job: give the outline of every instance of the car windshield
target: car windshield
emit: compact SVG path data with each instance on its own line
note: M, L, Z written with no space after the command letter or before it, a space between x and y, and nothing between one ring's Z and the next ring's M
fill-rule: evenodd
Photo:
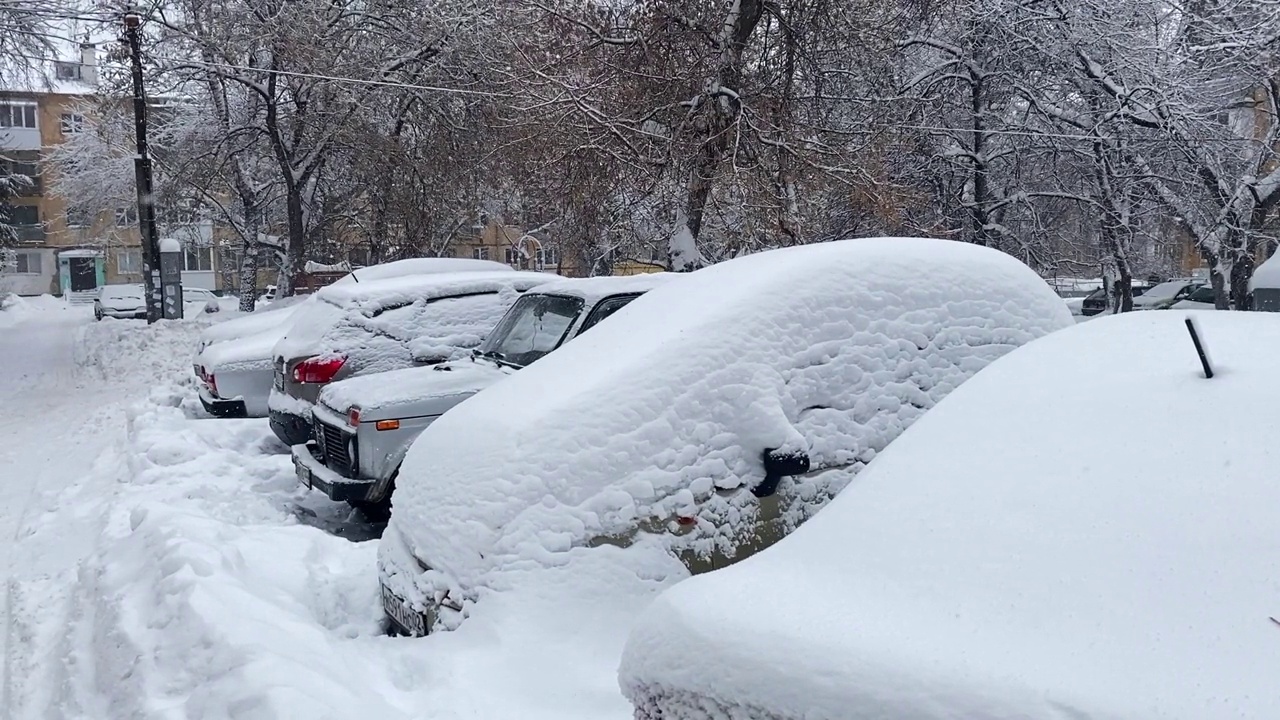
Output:
M1151 288L1141 295L1142 297L1155 300L1174 298L1188 283L1184 281L1168 281L1159 284Z
M107 298L134 299L140 300L144 298L144 292L142 287L138 286L107 286L103 288L102 297Z
M1207 303L1211 304L1215 302L1215 293L1212 285L1206 285L1199 288L1186 299L1193 302Z
M521 298L505 315L479 349L480 354L510 365L525 366L535 361L554 349L560 344L584 306L583 299L565 296L532 294Z

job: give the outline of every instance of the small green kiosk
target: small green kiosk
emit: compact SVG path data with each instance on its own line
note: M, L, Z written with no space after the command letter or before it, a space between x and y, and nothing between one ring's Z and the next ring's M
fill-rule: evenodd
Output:
M97 288L105 284L105 266L103 252L86 249L64 250L58 254L59 284L61 294L70 300L91 296L96 293Z

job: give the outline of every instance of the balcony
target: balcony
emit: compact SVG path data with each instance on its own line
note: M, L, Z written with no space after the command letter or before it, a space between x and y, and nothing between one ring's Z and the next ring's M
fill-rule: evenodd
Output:
M0 149L11 151L22 150L40 150L42 145L39 128L15 127L0 127Z
M42 244L45 240L45 230L43 225L17 225L11 226L17 242L24 244Z

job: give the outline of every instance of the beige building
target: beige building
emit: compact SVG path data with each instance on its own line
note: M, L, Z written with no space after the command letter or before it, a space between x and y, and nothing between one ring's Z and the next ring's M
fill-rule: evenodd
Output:
M562 255L559 248L552 240L528 234L518 226L491 223L474 226L472 235L458 240L453 245L455 256L498 261L509 265L516 269L551 272L568 277L580 277L587 274L587 269L574 257ZM632 275L665 271L662 265L628 260L613 263L613 275Z
M28 295L48 293L82 299L91 297L101 284L142 283L142 262L136 203L126 200L117 208L98 217L83 217L69 212L65 201L49 192L51 177L44 160L48 149L66 141L72 134L90 130L80 109L97 92L98 68L96 47L85 44L77 59L53 62L49 86L0 90L0 154L9 167L5 170L30 177L34 181L3 203L17 240L0 255L0 291ZM176 232L184 246L184 285L218 290L214 225L208 221L192 224Z

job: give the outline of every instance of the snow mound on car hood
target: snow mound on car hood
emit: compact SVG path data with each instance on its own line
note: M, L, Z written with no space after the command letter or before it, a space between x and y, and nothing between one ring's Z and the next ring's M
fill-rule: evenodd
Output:
M450 411L419 437L404 462L393 502L392 526L432 569L414 598L448 587L474 588L488 569L523 558L545 557L605 536L624 535L639 523L663 523L677 513L697 515L697 527L674 542L697 552L733 546L755 516L757 503L746 489L763 479L762 454L766 448L806 448L815 466L862 465L945 394L986 364L1023 343L1073 323L1061 300L1025 264L993 250L941 240L882 238L844 241L762 253L716 265L657 287L575 341ZM808 478L781 486L792 526L820 508L840 486Z
M902 436L818 517L771 549L732 567L682 583L662 595L637 622L622 661L620 681L642 718L701 719L709 706L732 716L819 720L854 717L949 718L1280 718L1279 656L1280 578L1274 568L1280 549L1273 409L1280 405L1274 358L1280 351L1280 318L1259 313L1195 313L1219 374L1206 381L1180 313L1130 313L1087 323L1016 351L966 383ZM1098 428L1099 419L1119 419L1120 427Z
M390 417L400 417L395 412L433 398L442 398L479 392L511 374L514 370L502 368L489 361L465 359L427 367L410 368L352 378L327 385L321 392L318 401L343 415L353 406L359 406L366 421L383 419L382 410L389 409L393 411ZM426 414L435 414L429 409Z
M257 334L270 329L286 327L288 322L308 304L314 302L314 295L294 305L282 308L267 308L216 324L204 330L200 336L198 349L202 350L214 344Z

